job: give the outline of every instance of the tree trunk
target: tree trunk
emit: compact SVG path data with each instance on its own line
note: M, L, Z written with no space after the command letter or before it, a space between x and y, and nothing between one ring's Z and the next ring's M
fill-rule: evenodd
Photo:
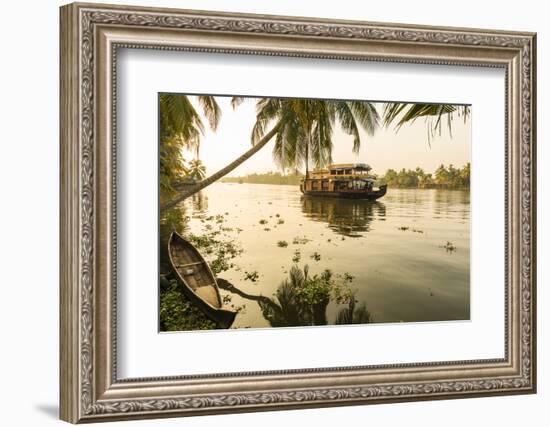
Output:
M305 164L305 179L307 180L309 176L309 133L306 142Z
M222 278L216 277L217 283L220 288L236 294L246 299L262 303L268 306L275 310L279 309L276 303L268 297L261 295L255 295L249 294L236 287L230 282Z
M163 211L175 206L176 204L198 192L213 183L232 171L237 167L256 153L267 144L278 131L281 126L281 122L280 122L255 145L241 156L225 167L221 169L212 175L193 186L184 190L169 201L160 206L160 210Z

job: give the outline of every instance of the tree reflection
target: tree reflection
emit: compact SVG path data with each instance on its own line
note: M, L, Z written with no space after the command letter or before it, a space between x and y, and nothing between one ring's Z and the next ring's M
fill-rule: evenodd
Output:
M352 299L349 303L348 307L340 309L336 318L335 324L341 325L346 324L361 324L372 323L374 320L373 315L369 312L365 303L359 304L361 305L356 305L356 300Z
M202 192L195 193L191 198L192 205L195 212L202 213L206 213L208 209L208 198L207 196L204 192L200 191Z
M331 278L326 271L320 276L309 277L309 272L307 266L302 270L295 266L289 270L289 277L283 281L277 290L272 304L266 304L262 301L258 301L264 317L272 327L297 326L327 325L326 309L331 299L330 290ZM311 291L307 292L309 287ZM313 285L312 281L316 281Z
M372 221L377 218L386 216L386 208L383 202L376 202L365 200L355 200L334 198L312 197L303 196L302 199L302 212L309 218L315 221L327 222L330 228L339 234L350 237L359 237L361 233L369 232Z
M263 316L271 327L319 326L328 324L327 309L330 302L344 305L337 314L334 324L361 324L370 323L374 320L365 303L358 305L355 299L355 291L348 286L350 282L349 275L339 276L333 274L330 270L326 270L320 275L310 275L307 265L302 270L295 265L290 269L288 278L282 281L272 298L260 295L252 295L240 290L228 281L218 278L219 286L246 299L256 301L260 308Z

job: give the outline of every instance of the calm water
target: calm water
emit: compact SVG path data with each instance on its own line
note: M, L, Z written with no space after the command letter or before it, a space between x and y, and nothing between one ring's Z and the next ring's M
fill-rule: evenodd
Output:
M201 234L209 216L224 215L225 236L239 244L244 253L235 260L235 267L219 275L247 294L271 297L288 274L296 249L301 251L299 266L309 265L311 274L320 273L327 268L336 273L349 273L355 277L352 286L357 289L356 300L365 304L376 322L460 320L470 319L469 271L470 191L449 190L389 189L385 197L376 202L303 197L296 186L218 183L210 186L192 201L184 201L180 207L189 218L188 227L192 233ZM245 306L232 327L269 327L256 301L232 294L232 303ZM327 309L327 321L332 324L341 306L331 302ZM246 271L260 274L256 282L245 280ZM278 247L277 242L283 240L288 242L288 247ZM301 244L292 244L295 237L304 238ZM451 242L454 250L445 249L446 242ZM314 252L321 256L318 260L312 258ZM267 224L259 224L263 218Z

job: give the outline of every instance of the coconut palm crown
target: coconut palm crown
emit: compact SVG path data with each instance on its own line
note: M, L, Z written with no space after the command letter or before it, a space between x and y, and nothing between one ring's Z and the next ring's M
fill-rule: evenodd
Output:
M315 167L322 167L332 162L333 138L333 131L337 123L345 133L353 137L353 152L358 154L361 144L361 129L372 136L379 124L380 119L374 104L368 102L358 101L282 98L262 98L257 103L257 111L256 122L252 130L251 139L253 145L257 144L265 134L269 126L273 123L279 123L280 127L277 132L273 152L274 161L282 168L296 168L304 164L307 177L310 160ZM232 98L234 107L242 102L243 98Z

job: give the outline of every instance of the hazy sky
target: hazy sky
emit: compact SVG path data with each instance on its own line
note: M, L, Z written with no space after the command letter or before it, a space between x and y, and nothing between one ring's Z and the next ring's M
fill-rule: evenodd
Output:
M373 137L361 131L361 149L358 155L352 153L352 137L344 133L337 125L334 129L333 140L333 163L354 163L362 162L371 165L375 174L383 174L389 168L397 170L404 168L414 169L418 166L431 173L441 164L452 164L459 167L470 161L471 125L471 114L466 121L455 115L452 125L452 138L449 133L446 122L443 123L441 136L437 135L429 143L427 125L425 119L419 119L411 124L405 124L397 133L393 127L389 128L380 127ZM200 113L207 130L201 139L200 150L200 158L205 165L209 175L236 159L251 147L250 136L255 120L255 98L250 98L234 110L230 104L230 97L220 96L216 98L222 110L222 115L217 131L213 132L208 128L206 118ZM257 153L234 170L229 176L240 176L255 172L259 173L278 170L272 156L273 140ZM183 153L186 159L194 157L194 153ZM383 104L378 103L377 107L381 116ZM194 97L189 97L196 106Z

